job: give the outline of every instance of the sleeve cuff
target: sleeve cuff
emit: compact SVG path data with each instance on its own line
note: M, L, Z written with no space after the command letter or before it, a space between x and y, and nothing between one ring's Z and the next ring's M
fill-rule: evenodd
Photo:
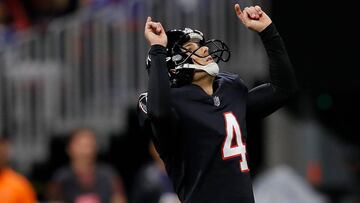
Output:
M278 35L279 35L279 34L276 27L274 23L271 23L271 24L267 26L264 30L259 33L260 36L263 41L267 41Z
M157 45L152 45L149 52L151 54L165 54L166 56L166 47L162 46L163 45L159 45L155 44Z

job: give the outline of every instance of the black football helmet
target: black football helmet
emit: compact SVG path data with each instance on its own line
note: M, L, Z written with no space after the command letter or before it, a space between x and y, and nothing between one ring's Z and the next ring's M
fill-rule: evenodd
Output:
M213 39L206 41L202 32L188 28L183 29L185 30L170 30L166 32L168 40L167 49L167 55L166 60L169 76L170 81L172 87L178 87L189 83L192 81L195 69L194 66L188 64L195 64L190 56L194 55L200 58L206 58L211 56L214 62L218 63L221 61L225 62L229 61L230 57L230 51L227 45L223 42L217 39ZM185 48L184 44L188 42L195 42L200 46L195 50L191 51ZM208 47L208 55L202 56L196 54L197 50L204 46ZM148 55L146 64L148 70L150 67L150 58Z

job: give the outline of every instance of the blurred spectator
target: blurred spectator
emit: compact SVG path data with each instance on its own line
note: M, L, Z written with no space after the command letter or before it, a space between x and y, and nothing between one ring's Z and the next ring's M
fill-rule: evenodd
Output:
M28 13L33 23L33 24L40 25L45 25L45 26L52 20L57 17L61 16L66 15L73 12L77 9L78 0L25 0L24 3L26 7Z
M118 3L122 1L123 0L79 0L79 7L91 7L93 9L99 9L110 4L114 3Z
M0 45L9 44L13 41L15 32L24 30L29 27L30 23L28 19L25 11L22 4L19 0L0 0Z
M16 30L23 30L29 27L30 23L28 17L26 13L23 5L21 1L19 0L0 0L0 25L4 25L11 26L15 27Z
M0 203L36 203L36 195L31 185L27 179L10 168L9 164L10 158L10 145L9 140L5 137L3 135L0 139Z
M151 142L149 146L149 152L153 159L153 161L145 166L139 173L135 182L133 190L133 203L180 203L175 192L173 191L173 187L171 181L170 181L166 172L164 164L157 152L152 142Z
M96 138L95 134L92 130L84 128L85 129L77 129L71 134L67 149L68 154L70 158L70 165L60 169L56 172L49 188L49 200L53 201L77 203L121 203L126 202L125 196L120 178L110 166L103 164L99 164L96 162L97 150Z

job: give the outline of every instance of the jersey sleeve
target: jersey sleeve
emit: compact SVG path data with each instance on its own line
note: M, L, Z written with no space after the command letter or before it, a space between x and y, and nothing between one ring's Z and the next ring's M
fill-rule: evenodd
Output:
M176 141L177 117L174 109L172 108L170 94L170 86L165 57L166 59L166 48L159 45L153 45L149 51L150 63L149 76L148 91L146 95L140 96L138 110L139 108L139 123L144 127L146 132L152 133L151 137L154 142L154 144L158 146L160 155L169 154L174 148L173 146Z
M153 131L151 126L151 122L147 114L147 92L140 94L138 101L137 111L139 124L140 127L142 132L149 138L158 145L158 141L156 137L154 136Z
M270 24L266 29L259 34L263 43L269 59L270 83L263 84L251 89L248 94L247 107L247 117L251 119L254 118L262 118L274 112L286 103L297 91L297 85L295 76L292 65L289 58L283 42L274 24Z

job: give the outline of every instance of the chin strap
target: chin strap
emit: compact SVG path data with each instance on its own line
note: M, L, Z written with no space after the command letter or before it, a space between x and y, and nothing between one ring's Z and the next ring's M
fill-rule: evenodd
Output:
M217 63L213 62L209 64L204 66L196 64L189 64L187 63L180 66L176 67L176 69L180 69L187 68L192 69L205 71L207 73L212 76L216 76L219 72L219 67Z

